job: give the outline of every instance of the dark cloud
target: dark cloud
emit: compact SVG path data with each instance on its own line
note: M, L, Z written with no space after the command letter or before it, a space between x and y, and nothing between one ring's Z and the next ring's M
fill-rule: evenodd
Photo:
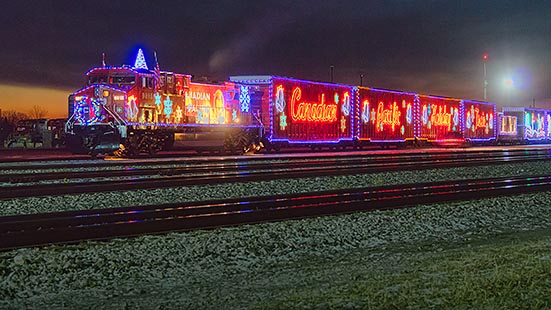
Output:
M106 52L108 62L115 65L132 63L137 46L144 47L151 66L153 50L157 51L161 68L220 80L235 74L274 74L316 80L329 80L329 65L335 65L335 82L359 84L359 74L365 74L364 85L481 99L483 82L481 54L489 52L488 72L490 99L495 101L510 100L512 94L504 92L499 85L505 75L515 75L519 82L515 95L519 99L551 97L551 8L546 1L441 1L419 0L362 1L358 0L338 1L281 0L277 1L210 1L202 0L174 1L90 1L47 0L43 1L4 1L0 6L3 15L0 21L0 82L75 88L82 84L84 71L100 63L101 53Z

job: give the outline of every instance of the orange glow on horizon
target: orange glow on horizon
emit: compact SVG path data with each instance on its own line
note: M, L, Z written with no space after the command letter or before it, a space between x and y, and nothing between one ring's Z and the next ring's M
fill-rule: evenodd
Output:
M47 113L46 118L67 118L68 102L68 96L75 90L68 90L29 86L17 86L0 84L0 109L3 113L7 111L15 111L27 114L29 113L34 105L37 105L43 108Z

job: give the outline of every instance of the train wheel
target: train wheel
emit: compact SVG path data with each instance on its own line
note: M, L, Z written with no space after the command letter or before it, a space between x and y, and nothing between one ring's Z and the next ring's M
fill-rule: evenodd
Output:
M119 157L119 158L124 156L125 148L123 144L120 144L119 149L115 150L113 153L114 156Z
M234 155L241 155L250 151L253 147L253 141L246 132L239 130L240 131L235 131L229 134L226 138L224 142L224 149Z
M95 136L87 136L83 138L83 145L85 149L92 151L94 150L97 144Z

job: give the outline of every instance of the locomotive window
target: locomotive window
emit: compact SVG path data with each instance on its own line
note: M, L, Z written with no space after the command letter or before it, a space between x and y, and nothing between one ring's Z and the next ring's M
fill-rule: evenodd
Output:
M135 76L133 75L112 75L110 78L110 83L113 84L133 84L137 81L135 81Z
M107 75L91 75L90 77L89 75L88 83L89 85L94 84L101 84L106 82L107 80Z
M153 87L153 78L147 77L141 77L141 87L144 88L152 89Z

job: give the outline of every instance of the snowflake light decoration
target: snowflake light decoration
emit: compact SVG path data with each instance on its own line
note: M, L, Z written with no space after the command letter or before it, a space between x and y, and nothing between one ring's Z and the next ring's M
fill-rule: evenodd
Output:
M249 92L248 91L248 87L246 86L241 86L240 89L240 94L239 99L241 107L241 111L244 112L249 112L250 101L251 101Z
M163 100L164 108L164 112L166 116L167 120L169 119L171 115L173 110L172 107L172 102L168 95L164 101Z

